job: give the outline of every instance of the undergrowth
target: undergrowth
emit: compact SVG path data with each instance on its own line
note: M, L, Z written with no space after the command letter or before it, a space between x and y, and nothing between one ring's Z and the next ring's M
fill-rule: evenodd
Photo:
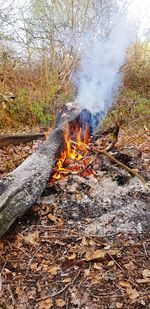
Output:
M122 89L122 90L116 100L112 108L103 122L103 127L106 127L110 125L115 122L117 118L121 118L124 122L124 126L126 129L126 127L131 130L138 130L144 127L145 126L150 129L150 99L147 98L143 96L136 91L134 90L130 90Z
M20 126L24 127L25 126L33 127L37 126L47 127L53 125L53 122L58 111L65 103L73 99L75 91L70 80L70 75L76 65L71 59L71 65L67 67L63 59L61 66L52 66L50 61L45 58L45 62L38 63L31 68L27 65L25 65L20 62L14 67L12 61L7 59L7 63L0 63L0 130L11 128L15 129ZM122 69L123 73L123 85L119 95L114 103L113 107L109 112L103 124L104 126L115 121L116 117L120 115L124 118L126 125L137 129L145 125L149 127L150 119L150 47L149 43L137 43L128 50L128 57L126 63ZM13 94L13 98L9 97L9 93ZM3 98L8 96L8 100ZM67 64L69 60L67 57Z

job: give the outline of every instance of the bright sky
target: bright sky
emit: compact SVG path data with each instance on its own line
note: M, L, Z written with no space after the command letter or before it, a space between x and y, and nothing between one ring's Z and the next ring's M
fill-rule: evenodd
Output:
M150 0L132 0L133 3L131 4L129 10L132 17L137 19L137 24L140 29L140 33L142 36L143 31L145 31L145 29L149 29L149 33L150 31Z
M139 30L140 28L140 37L143 38L143 34L145 30L145 29L149 29L149 37L150 39L150 0L128 0L126 1L130 3L129 7L129 11L132 18L137 20L137 26ZM17 4L26 4L30 1L28 0L14 0L13 2ZM8 2L12 2L12 0L8 0ZM121 3L121 0L117 0L120 1ZM0 0L1 3L2 0Z

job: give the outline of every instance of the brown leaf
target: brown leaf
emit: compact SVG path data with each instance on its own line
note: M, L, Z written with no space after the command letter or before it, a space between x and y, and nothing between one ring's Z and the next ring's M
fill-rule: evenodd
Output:
M128 289L126 290L128 295L130 299L134 300L135 299L139 296L139 294L135 288L133 289L131 286L130 288L126 288Z
M49 214L47 215L48 219L57 224L63 225L64 223L64 219L62 218L60 218L52 214Z
M134 270L135 268L135 266L132 261L128 262L130 263L124 264L124 267L130 271Z
M17 295L21 294L21 290L22 291L18 285L15 290L15 292Z
M92 240L90 240L89 243L90 246L92 246L96 245L96 242Z
M121 281L119 281L119 285L121 285L123 287L127 288L131 288L131 284L127 281L123 280Z
M119 302L116 302L115 304L117 309L119 309L123 307L123 304Z
M98 275L94 275L91 280L92 285L93 284L96 284L102 280L102 277L99 273Z
M38 263L32 263L30 266L31 270L37 270Z
M48 269L48 273L53 274L51 275L56 275L58 271L60 268L59 266L54 266Z
M115 262L112 260L108 262L107 266L114 266Z
M94 263L94 267L93 265L94 269L101 270L103 265L101 264L103 263Z
M85 261L89 261L102 258L103 259L106 255L107 254L113 255L117 255L121 252L120 251L116 249L105 250L101 249L103 250L97 250L93 252L87 252L85 256Z
M50 214L47 215L47 216L49 220L51 220L53 222L57 223L58 222L57 217L57 216Z
M88 244L88 242L85 236L82 237L82 242L80 243L84 246L87 246Z
M23 237L24 240L28 243L32 245L37 245L39 242L39 233L40 232L36 231L32 233L30 233L26 236Z
M52 299L50 298L45 299L47 300L43 300L39 302L39 307L37 308L42 309L50 309L53 305Z
M148 269L144 269L142 274L144 278L150 278L150 270Z
M139 284L146 283L150 283L150 278L145 278L143 279L138 279L135 281Z
M90 269L85 269L84 272L84 277L88 277L90 274Z
M85 260L88 261L89 261L97 259L104 258L106 254L106 251L104 250L97 250L93 252L87 252L85 256Z
M56 301L55 301L57 306L61 308L65 306L65 301L62 299L56 299Z
M70 260L74 260L76 258L76 254L74 253L73 253L67 257L69 261Z
M62 282L67 283L71 282L71 278L66 278L62 280Z

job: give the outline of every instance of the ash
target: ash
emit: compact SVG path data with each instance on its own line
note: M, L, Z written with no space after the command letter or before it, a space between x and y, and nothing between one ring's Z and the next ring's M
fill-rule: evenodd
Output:
M39 201L40 204L46 204L50 206L56 206L60 210L61 216L65 219L65 224L74 226L72 228L77 228L80 232L88 234L95 234L101 236L107 236L118 233L128 233L132 232L140 234L141 233L150 231L149 223L150 219L150 196L141 181L135 177L131 177L127 172L122 169L115 166L106 159L99 157L97 159L92 167L94 172L92 175L84 177L79 175L70 175L56 183L52 183L47 187Z

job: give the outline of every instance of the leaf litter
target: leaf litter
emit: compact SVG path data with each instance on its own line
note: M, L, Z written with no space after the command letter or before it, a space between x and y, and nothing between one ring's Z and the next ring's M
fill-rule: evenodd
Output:
M102 158L99 160L95 160L95 170L98 169L99 178L89 175L86 177L70 176L68 179L52 186L48 186L46 190L53 193L46 195L24 216L14 225L0 243L0 308L5 309L32 309L36 308L43 309L47 309L52 308L57 309L61 308L72 309L135 308L149 308L150 292L150 264L149 260L150 252L150 239L148 230L131 230L123 232L119 230L115 233L110 231L103 235L97 230L92 227L97 225L98 212L97 214L95 208L92 213L91 207L95 204L91 204L90 196L92 195L92 188L103 178L103 174L107 175L110 165L106 162L104 172L100 167ZM106 227L112 225L115 219L115 215L113 213L106 221L102 220ZM80 202L84 207L85 191L87 203L84 212L77 213L77 208L80 209ZM133 188L131 194L135 194L139 202L143 193ZM100 201L107 206L109 213L110 205L110 196L108 196L106 201ZM115 168L112 172L114 179L119 171ZM66 209L63 204L63 197L67 200L68 206ZM4 173L16 166L14 165L4 169ZM33 151L31 145L29 145L28 154ZM23 152L20 158L25 158L26 154ZM95 211L96 217L91 216ZM62 207L60 207L60 201L62 201ZM10 152L14 153L11 148ZM145 159L144 166L147 162ZM99 198L103 198L102 194ZM94 196L92 198L94 202Z

